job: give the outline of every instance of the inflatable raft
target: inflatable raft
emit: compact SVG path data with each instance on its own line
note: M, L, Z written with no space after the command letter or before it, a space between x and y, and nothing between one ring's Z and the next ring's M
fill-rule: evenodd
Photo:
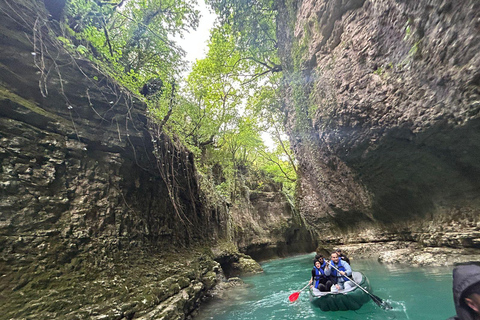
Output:
M338 311L357 310L364 304L370 300L370 296L362 290L356 286L347 290L341 290L338 292L322 292L314 288L310 290L310 296L311 302L323 311ZM352 272L352 278L354 281L365 289L370 292L371 288L368 280L364 274L360 272Z

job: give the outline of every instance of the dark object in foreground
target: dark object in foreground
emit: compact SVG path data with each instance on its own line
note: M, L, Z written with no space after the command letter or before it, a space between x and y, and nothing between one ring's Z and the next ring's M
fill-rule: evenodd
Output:
M448 320L472 320L480 318L480 266L477 261L456 266L453 271L453 293L455 308L457 313L456 317L453 317Z

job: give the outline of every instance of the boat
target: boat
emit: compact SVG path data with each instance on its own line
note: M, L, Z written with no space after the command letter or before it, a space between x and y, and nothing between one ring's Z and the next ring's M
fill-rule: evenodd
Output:
M337 292L322 292L315 288L310 289L310 299L312 304L318 307L323 311L338 311L357 310L370 300L370 296L354 284L354 287L346 290L341 290ZM352 274L352 279L359 285L369 292L371 291L371 287L367 278L363 273L354 271Z

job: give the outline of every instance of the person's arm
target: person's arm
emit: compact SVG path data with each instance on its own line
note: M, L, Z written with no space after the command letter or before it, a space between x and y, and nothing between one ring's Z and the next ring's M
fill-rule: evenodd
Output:
M331 274L330 262L327 262L325 267L324 270L325 276L330 276Z
M309 282L310 285L312 285L314 280L315 274L315 272L312 268L311 274L311 278Z
M346 270L345 272L348 277L351 277L352 275L352 271L351 267L346 261L342 261L342 264Z

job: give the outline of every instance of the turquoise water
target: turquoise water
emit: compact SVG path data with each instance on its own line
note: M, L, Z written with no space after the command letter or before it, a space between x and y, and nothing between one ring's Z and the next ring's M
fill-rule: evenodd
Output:
M247 286L230 290L227 297L221 300L215 300L202 307L195 320L203 320L210 319L221 320L286 319L290 320L297 319L362 319L375 320L386 319L437 320L446 319L455 314L452 293L452 267L412 267L405 265L385 265L373 260L352 260L352 266L354 270L361 271L367 276L372 286L372 293L386 301L392 306L393 310L383 310L371 301L366 304L356 311L323 312L311 304L308 290L303 291L296 303L289 303L288 296L299 290L308 282L314 254L310 254L270 261L262 264L265 273L249 277L243 278Z

